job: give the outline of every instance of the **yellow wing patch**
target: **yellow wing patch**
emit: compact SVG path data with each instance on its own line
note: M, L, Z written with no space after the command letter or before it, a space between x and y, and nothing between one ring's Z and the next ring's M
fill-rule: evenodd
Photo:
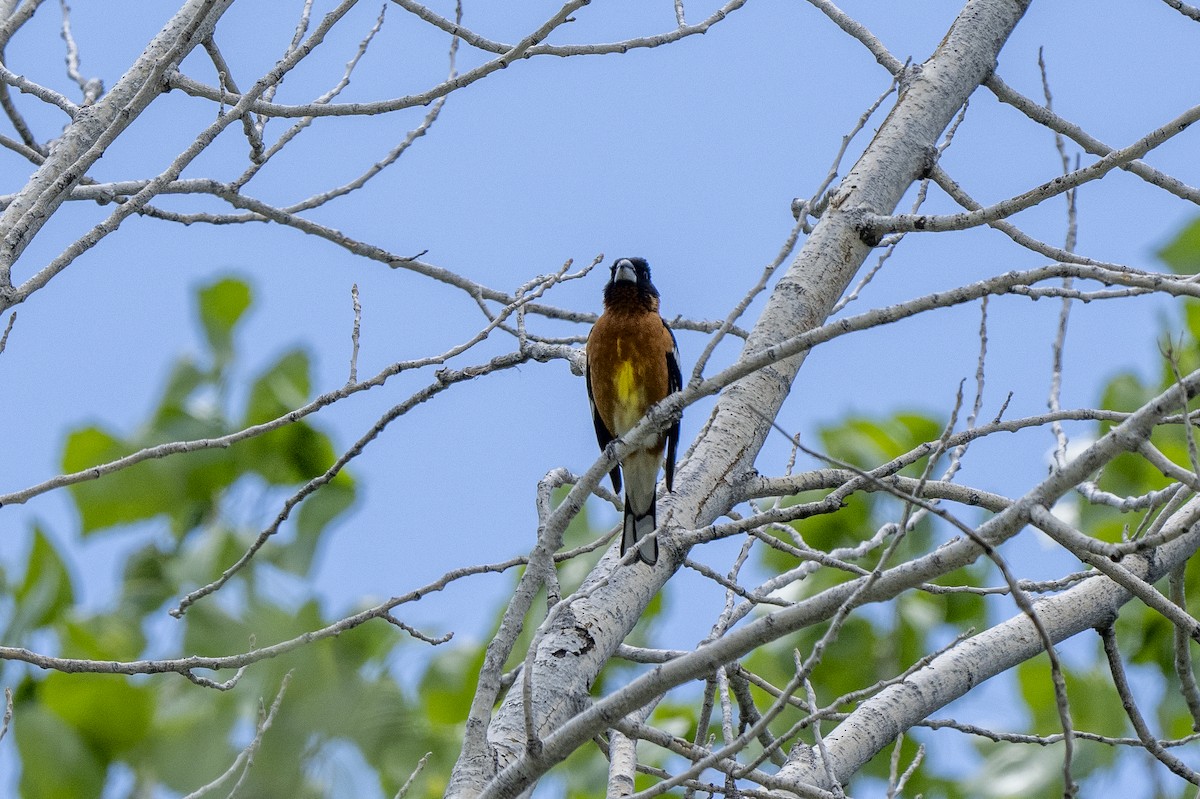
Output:
M640 420L645 411L645 393L640 381L636 379L633 361L626 360L620 363L615 373L616 405L614 422L619 436L628 431Z

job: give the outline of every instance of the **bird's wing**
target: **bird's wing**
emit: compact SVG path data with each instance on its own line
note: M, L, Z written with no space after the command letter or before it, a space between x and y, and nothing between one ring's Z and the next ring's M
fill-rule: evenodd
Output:
M589 360L585 372L587 392L596 435L599 446L602 452L615 437L608 429L597 409L593 394L590 359ZM621 476L619 464L614 466L610 473L615 492L619 494L621 490Z
M664 321L664 328L671 339L672 349L666 354L668 378L668 393L673 393L682 389L682 375L680 367L680 357L677 343L673 334ZM668 491L672 490L673 479L676 459L680 428L680 418L676 418L667 432L667 449L665 461L665 483Z

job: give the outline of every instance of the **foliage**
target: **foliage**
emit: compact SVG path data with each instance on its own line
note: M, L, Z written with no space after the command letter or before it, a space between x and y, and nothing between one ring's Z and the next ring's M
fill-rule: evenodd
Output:
M233 505L240 495L277 499L331 466L334 449L328 434L304 420L243 443L150 461L71 488L83 537L128 535L132 525L139 543L125 554L120 588L111 606L85 611L76 606L72 570L59 537L35 528L23 578L14 586L3 638L10 646L35 642L65 657L123 660L178 654L225 655L289 638L330 623L306 585L318 542L355 499L356 483L346 471L306 500L266 547L216 597L194 604L178 622L165 615L184 593L217 578L260 533L234 521ZM21 789L23 797L98 797L118 775L131 782L129 795L146 795L161 788L186 794L224 773L252 735L261 700L269 705L289 670L293 676L277 718L263 741L242 791L256 797L321 797L337 793L347 749L370 766L382 791L394 793L426 751L438 753L429 773L446 773L450 740L437 717L403 691L388 667L402 637L385 623L371 623L250 669L233 690L223 693L201 688L174 674L147 678L24 671L15 695L15 736L22 763ZM199 289L196 303L208 350L201 359L182 357L172 366L160 398L147 421L129 436L94 424L71 432L64 447L63 469L74 472L164 442L218 437L274 418L304 402L310 394L309 357L302 348L286 352L255 377L242 407L230 411L230 387L237 364L237 325L253 304L249 285L230 276Z

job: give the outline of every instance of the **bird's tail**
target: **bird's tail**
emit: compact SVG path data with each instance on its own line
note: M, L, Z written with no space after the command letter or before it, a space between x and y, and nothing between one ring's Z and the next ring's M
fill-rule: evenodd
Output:
M659 460L648 453L637 453L632 457L627 458L623 465L625 476L625 497L623 531L620 551L623 557L631 548L637 547L640 561L652 566L657 562L658 554L657 538L646 540L656 529L656 485Z
M621 549L622 557L632 547L638 547L638 556L645 563L652 566L656 563L658 556L657 538L645 540L657 528L655 503L652 494L649 508L640 514L635 510L627 490L624 508L624 522Z

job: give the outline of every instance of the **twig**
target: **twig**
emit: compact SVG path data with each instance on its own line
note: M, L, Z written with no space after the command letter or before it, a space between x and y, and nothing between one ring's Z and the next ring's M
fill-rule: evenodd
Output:
M283 134L264 152L262 148L266 117L259 115L253 127L255 141L259 142L257 149L252 147L250 164L244 172L230 184L236 191L240 191L271 159L312 123L313 117L305 117L297 122ZM383 24L387 7L385 3L372 27L360 43L356 53L346 65L343 75L336 85L314 101L317 105L327 103L339 94L349 84L352 73ZM291 207L292 212L321 205L325 201L315 202L310 199ZM306 26L311 4L310 0L302 17L302 23ZM353 188L341 191L333 190L330 198L347 193ZM362 179L354 189L366 182L372 174ZM297 47L299 41L293 41L289 53ZM251 116L246 114L245 121L249 123ZM231 90L236 93L236 87L230 86ZM299 26L296 35L301 35ZM264 91L264 99L268 99Z
M1052 367L1048 406L1051 413L1060 410L1064 347L1072 300L1071 296L1063 296L1056 333L1052 348ZM1067 231L1064 249L1068 252L1074 252L1077 232L1077 220L1074 188L1066 193L1067 207ZM1050 426L1056 442L1053 456L1056 465L1061 467L1066 461L1068 440L1062 425L1056 422ZM1046 108L1052 111L1053 102L1043 50L1039 46L1037 62L1041 76ZM1062 134L1055 130L1054 140L1062 165L1062 173L1067 176L1070 172L1070 164ZM1063 289L1072 289L1072 277L1063 277Z
M210 36L203 41L202 45L205 49L218 73L218 81L223 91L227 91L231 94L236 95L241 94L230 68L214 39ZM261 161L263 156L263 140L260 132L256 127L251 115L247 114L242 116L242 125L244 133L250 147L250 161L255 162Z
M1099 629L1099 631L1115 687L1128 717L1139 739L1148 752L1174 773L1193 784L1200 785L1200 774L1188 767L1180 760L1165 750L1149 729L1131 692L1117 645L1115 629L1111 623Z
M835 797L845 797L843 789L833 770L831 759L820 730L820 720L814 720L812 726L815 748L824 770L827 783L832 786L832 792ZM804 683L810 707L818 707L816 695L810 680L806 678Z
M425 643L436 646L446 643L453 639L454 635L453 631L449 632L436 638L426 634L406 623L398 618L390 612L383 613L381 617L393 625L403 630L412 637Z
M182 799L197 799L220 787L236 773L240 773L228 796L233 797L240 788L254 763L254 758L265 734L271 726L278 712L292 676L292 671L285 674L278 691L269 709L260 710L261 715L257 724L254 738L239 754L227 770L211 782L186 795Z
M701 34L744 5L747 0L732 0L701 23L653 36L636 38L614 43L586 45L548 45L540 43L590 1L572 0L560 8L553 16L523 39L511 46L490 42L431 12L420 15L428 21L438 20L438 27L457 35L469 44L499 54L495 58L425 91L388 100L363 103L286 105L249 99L245 108L250 112L276 117L375 115L412 107L423 106L523 59L542 55L577 56L623 53L633 49L658 47L689 36ZM169 76L168 84L189 94L215 101L220 101L220 91L176 73ZM419 4L392 0L410 11ZM229 97L230 102L241 102L242 97Z
M395 795L394 799L404 799L417 776L422 772L433 752L428 752L419 760L415 768Z
M249 548L214 581L189 593L169 613L179 618L191 604L217 591L242 569L280 528L297 505L335 478L348 463L355 458L394 421L419 405L454 385L487 374L518 366L535 357L539 349L531 345L524 350L494 357L485 363L458 369L443 369L438 371L433 382L389 410L323 473L311 479L287 499L272 524L262 530ZM465 343L446 352L460 354L485 339L506 316L516 311L530 300L535 299L563 279L571 263L569 260L557 273L549 276L540 276L526 283L517 293L518 299L494 321ZM534 288L527 295L525 288Z
M4 692L5 696L5 710L2 718L0 718L0 741L2 741L8 731L13 715L14 710L13 703L13 693L11 688L6 687Z
M886 99L896 90L897 81L894 75L887 88L860 116L849 132L842 137L841 144L824 179L818 186L809 200L794 199L792 205L793 215L802 226L803 232L811 232L812 227L808 221L808 216L822 213L828 201L828 190L837 176L841 163L850 144ZM845 304L841 299L834 309L835 313Z
M1174 668L1180 683L1181 690L1193 720L1192 730L1200 731L1200 688L1197 684L1190 652L1190 637L1182 627L1173 624ZM1169 575L1169 589L1171 601L1186 611L1186 566L1182 565L1172 570Z
M885 216L866 213L861 222L861 229L865 234L878 238L887 233L902 232L963 230L1001 220L1088 182L1102 178L1111 171L1145 155L1200 120L1200 106L1194 106L1126 147L1111 152L1087 167L1074 170L1066 175L1040 185L1021 194L978 210L946 215L922 215L900 214Z
M86 107L94 103L103 92L103 83L98 79L86 79L80 72L80 63L78 47L72 33L70 21L70 8L65 0L60 0L60 4L62 16L61 35L66 46L66 61L68 77L78 85L83 95L82 106Z
M10 315L4 330L3 334L0 334L0 353L3 353L6 347L9 336L14 326L17 313L16 313L15 309Z
M696 362L691 377L693 381L699 380L713 352L722 339L734 326L736 322L750 305L754 298L764 290L771 277L778 268L794 250L804 223L800 221L795 225L773 261L764 268L759 280L743 297L735 306L710 339Z
M979 737L999 743L1014 743L1043 747L1061 743L1063 739L1061 732L1044 736L1019 733L1004 732L965 723L950 719L925 719L917 722L915 726L921 726L932 730L949 729L965 734ZM1119 746L1144 748L1143 742L1136 738L1106 736L1086 731L1075 730L1076 738L1115 747ZM1158 741L1165 749L1188 745L1200 740L1200 732L1177 739Z
M353 313L354 317L352 331L352 348L350 360L350 367L348 385L353 385L357 383L357 365L359 353L361 317L361 306L360 302L358 284L353 283L351 290Z
M712 740L710 736L709 729L715 704L717 685L715 672L705 680L705 684L692 743L693 749L688 758L694 763L705 750L711 748ZM684 799L692 799L695 791L689 787L685 789Z

